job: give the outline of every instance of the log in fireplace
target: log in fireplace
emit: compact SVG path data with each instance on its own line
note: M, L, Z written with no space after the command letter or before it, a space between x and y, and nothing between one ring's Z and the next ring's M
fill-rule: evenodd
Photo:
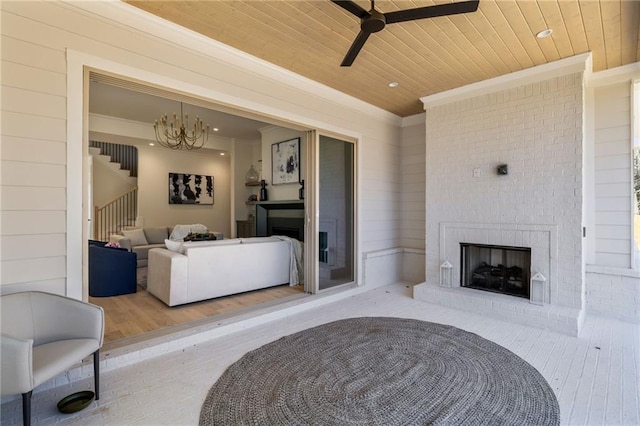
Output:
M465 287L511 295L526 298L530 297L531 248L464 243L460 243L461 249L461 286Z

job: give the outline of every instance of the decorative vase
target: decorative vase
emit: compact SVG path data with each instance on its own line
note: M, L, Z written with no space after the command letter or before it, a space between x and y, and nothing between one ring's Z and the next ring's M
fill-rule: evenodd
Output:
M252 164L247 172L245 176L245 182L248 183L255 183L259 181L259 175L258 173Z
M260 201L267 201L268 199L266 186L266 182L265 180L261 180L260 183L261 186L260 191Z

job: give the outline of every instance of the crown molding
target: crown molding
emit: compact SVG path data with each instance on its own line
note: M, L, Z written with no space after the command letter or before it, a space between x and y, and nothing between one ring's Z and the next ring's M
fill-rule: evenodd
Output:
M401 128L402 127L408 127L420 124L425 124L426 120L426 113L422 112L424 113L421 113L406 117L402 118Z
M420 98L424 105L425 110L432 107L449 103L519 86L529 84L572 73L580 72L591 73L591 52L586 53L544 64L479 82Z
M637 62L606 70L593 73L588 82L589 86L596 87L628 82L640 79L640 62Z

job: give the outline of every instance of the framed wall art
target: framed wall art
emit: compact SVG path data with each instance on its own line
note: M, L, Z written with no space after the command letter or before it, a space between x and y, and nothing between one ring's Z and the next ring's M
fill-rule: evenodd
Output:
M204 175L180 173L169 173L169 185L168 190L169 200L169 204L187 204L210 205L214 205L214 196L213 177Z
M300 179L300 137L272 144L272 185L292 183L299 183Z

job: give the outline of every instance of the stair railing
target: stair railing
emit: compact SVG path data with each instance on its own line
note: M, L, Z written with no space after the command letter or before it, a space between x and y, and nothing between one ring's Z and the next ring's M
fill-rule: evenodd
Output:
M101 154L110 156L111 162L115 162L120 164L121 169L130 171L130 177L137 177L138 173L138 151L136 147L127 145L123 145L97 141L89 141L89 146L99 148Z
M94 232L93 238L100 241L108 241L110 235L118 232L126 226L135 225L137 210L137 187L136 187L102 207L95 206L93 220Z

